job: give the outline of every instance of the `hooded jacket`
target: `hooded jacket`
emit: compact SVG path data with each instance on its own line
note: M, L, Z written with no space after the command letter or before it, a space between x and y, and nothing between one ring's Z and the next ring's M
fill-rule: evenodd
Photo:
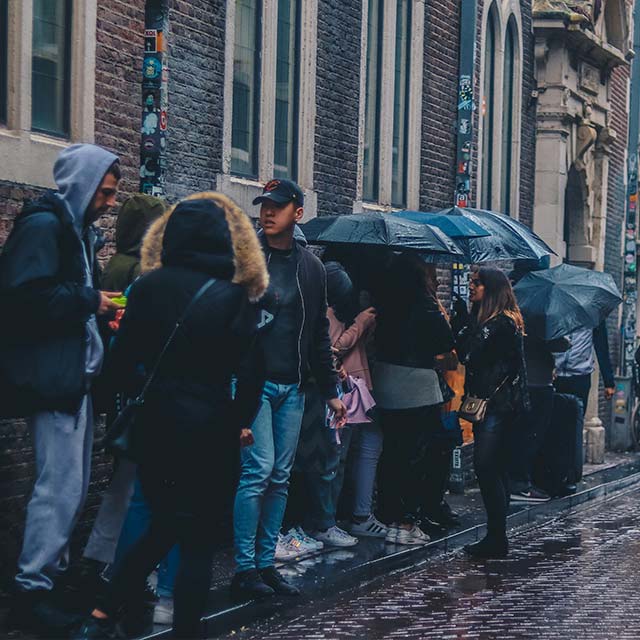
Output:
M217 280L192 307L162 359L155 378L147 393L141 422L136 424L133 443L142 469L163 478L188 483L194 494L208 493L202 506L211 512L211 500L216 498L215 485L203 480L203 474L219 475L226 483L239 446L239 429L250 426L257 411L263 383L260 353L255 344L257 329L257 308L249 300L260 298L269 283L266 265L256 234L247 216L229 199L217 193L202 193L183 201L154 224L143 243L143 256L155 267L143 274L131 287L126 311L116 338L109 365L110 373L125 383L129 394L138 393L145 376L154 366L174 326L197 291L212 277ZM237 381L233 400L230 381L235 374Z
M11 312L2 314L0 361L0 376L7 399L0 410L5 415L22 416L40 410L60 410L74 414L101 366L102 349L95 318L100 301L96 255L101 239L96 228L86 225L87 210L107 171L119 159L114 154L93 144L71 145L60 154L54 166L54 178L58 187L58 192L48 192L36 202L26 205L18 216L0 257L0 304Z
M163 214L166 208L164 202L158 198L144 194L135 194L127 199L123 204L118 215L115 234L116 252L111 258L102 275L102 284L105 290L114 291L124 291L140 274L140 254L143 238L151 224Z

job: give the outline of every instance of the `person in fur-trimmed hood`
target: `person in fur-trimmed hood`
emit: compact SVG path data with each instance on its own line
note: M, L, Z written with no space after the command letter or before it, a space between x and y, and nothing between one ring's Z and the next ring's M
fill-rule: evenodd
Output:
M180 542L181 558L174 593L174 638L196 638L211 579L212 555L225 536L221 524L232 505L241 430L251 424L257 411L263 384L260 352L253 348L257 324L256 302L266 290L269 280L264 256L249 218L228 198L218 193L199 193L185 199L153 224L143 242L143 274L132 286L125 315L115 342L111 365L131 395L141 391L140 364L148 376L175 325L191 301L195 300L161 361L131 438L139 466L138 475L152 514L148 532L130 549L113 578L103 605L88 618L74 637L83 639L113 637L116 612L141 596L147 576L175 543ZM211 278L216 280L199 298L194 297ZM237 381L234 396L230 386L234 374Z

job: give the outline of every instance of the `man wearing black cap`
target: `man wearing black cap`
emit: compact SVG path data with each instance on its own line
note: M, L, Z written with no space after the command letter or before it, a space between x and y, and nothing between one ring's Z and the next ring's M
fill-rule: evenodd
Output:
M260 220L263 246L267 259L271 284L263 300L260 324L261 342L265 360L266 378L260 409L250 430L243 430L242 471L235 502L234 523L236 574L232 583L232 593L237 599L269 596L273 594L298 595L298 589L287 583L274 567L275 550L286 506L289 476L295 455L304 407L304 385L311 374L338 421L344 420L346 409L337 396L337 379L333 365L328 328L326 294L326 273L320 260L293 239L295 227L303 215L304 196L299 186L290 180L269 181L252 204L261 205Z

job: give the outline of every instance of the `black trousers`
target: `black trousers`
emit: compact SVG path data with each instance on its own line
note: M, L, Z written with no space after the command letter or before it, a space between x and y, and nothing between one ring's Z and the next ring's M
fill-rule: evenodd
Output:
M506 521L510 498L508 467L509 451L509 429L514 428L513 420L505 417L489 414L482 423L474 425L474 466L487 516L487 529L488 537L499 540L506 538Z
M215 526L211 514L216 512L216 506L210 504L206 511L194 507L198 505L188 487L165 483L155 478L146 478L141 468L140 476L144 492L149 502L152 514L150 528L126 555L121 564L121 569L112 577L104 605L105 612L115 616L122 606L136 601L144 587L146 579L158 563L177 542L180 546L181 560L176 579L174 593L174 638L201 638L200 619L204 612L211 581L213 556L215 550L220 547L219 526Z
M383 522L409 524L419 521L422 510L435 511L442 500L448 479L451 445L446 439L442 439L441 406L434 405L415 409L393 410L381 410L380 414L384 440L379 466L379 513Z
M583 415L586 413L589 395L591 387L591 375L579 375L577 376L558 376L554 383L555 388L558 393L574 395L578 397L582 403Z

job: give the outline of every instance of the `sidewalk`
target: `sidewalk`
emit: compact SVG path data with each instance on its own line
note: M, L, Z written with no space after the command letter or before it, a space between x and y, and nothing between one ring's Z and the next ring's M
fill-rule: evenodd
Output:
M345 549L328 549L317 555L280 565L279 569L292 583L301 588L303 595L295 600L276 598L261 602L252 601L238 605L232 603L227 590L233 573L232 550L221 551L214 560L214 574L205 624L207 637L232 632L259 620L287 612L314 599L335 594L366 583L393 572L409 568L426 561L434 551L456 549L482 536L484 532L484 512L478 489L474 488L461 495L448 495L447 500L454 510L461 515L461 526L444 534L426 530L432 537L432 543L421 547L408 547L387 545L380 539L361 539L356 547ZM640 455L633 453L608 453L604 465L585 465L583 478L576 495L537 505L515 504L510 508L509 527L525 527L551 519L557 514L582 503L616 491L640 480ZM168 627L156 626L154 632L145 639L168 637Z

